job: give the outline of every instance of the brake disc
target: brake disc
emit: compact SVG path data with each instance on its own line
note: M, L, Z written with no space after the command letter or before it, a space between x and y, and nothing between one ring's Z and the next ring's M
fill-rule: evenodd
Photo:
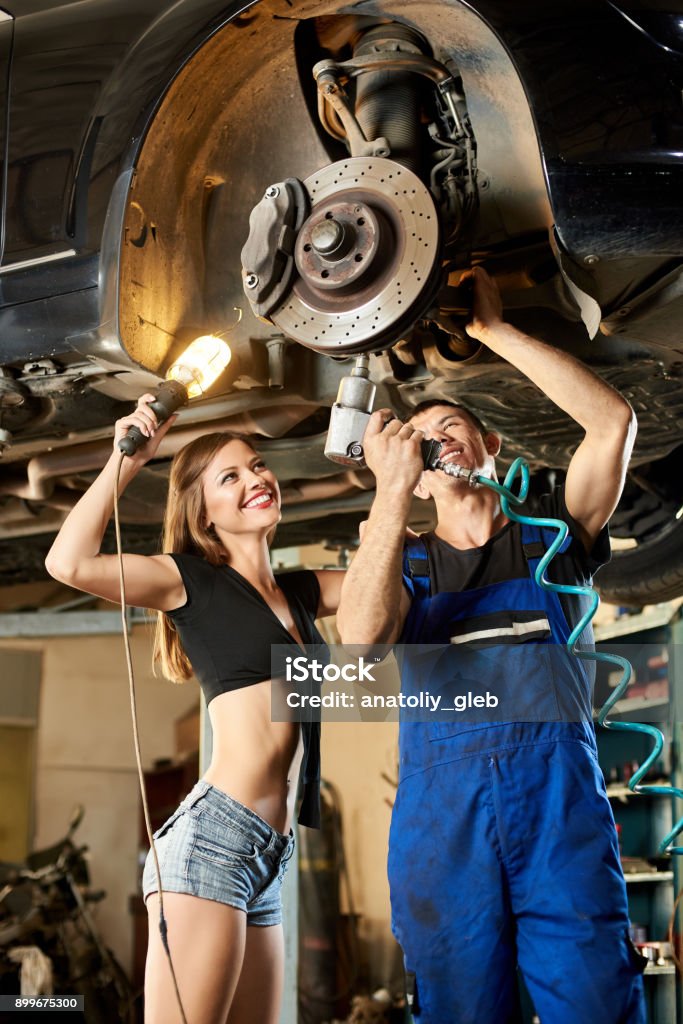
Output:
M302 182L310 200L311 211L297 235L294 251L296 273L290 293L268 317L286 336L326 355L355 353L390 345L418 318L430 296L439 264L440 233L438 215L430 192L414 173L389 159L358 157L330 164Z

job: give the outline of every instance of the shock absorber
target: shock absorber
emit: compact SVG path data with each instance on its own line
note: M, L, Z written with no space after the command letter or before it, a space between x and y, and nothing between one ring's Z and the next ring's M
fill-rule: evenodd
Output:
M420 117L422 81L419 75L408 71L394 70L375 70L357 78L355 115L367 139L386 138L390 146L392 159L421 176L422 167L420 136ZM359 39L354 48L354 59L371 54L394 53L429 54L428 44L420 35L406 26L394 24L369 28Z

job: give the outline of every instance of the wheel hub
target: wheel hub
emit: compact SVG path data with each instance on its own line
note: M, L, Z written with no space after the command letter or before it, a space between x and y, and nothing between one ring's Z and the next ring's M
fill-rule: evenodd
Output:
M383 241L379 217L375 215L367 203L341 201L333 199L320 204L304 225L298 237L295 252L295 260L298 272L308 288L314 293L336 291L347 289L358 282L371 271ZM388 240L385 227L385 247Z

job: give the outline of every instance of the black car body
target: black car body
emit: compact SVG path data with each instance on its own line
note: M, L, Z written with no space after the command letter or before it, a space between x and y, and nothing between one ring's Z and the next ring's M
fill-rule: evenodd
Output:
M529 459L537 491L561 476L579 439L578 427L511 367L468 342L441 301L451 269L482 261L500 281L507 318L525 330L577 355L626 395L639 417L639 435L624 495L611 526L620 548L599 579L604 594L631 604L674 597L683 590L681 434L682 382L683 5L658 2L591 0L513 3L502 0L403 0L342 5L316 0L264 0L249 6L217 0L24 0L6 3L0 26L3 93L2 260L0 270L0 565L7 582L39 577L50 537L109 454L113 420L159 380L184 344L199 333L226 332L234 353L230 368L205 397L189 406L156 459L136 479L121 502L129 546L152 551L159 532L169 457L181 443L215 423L255 432L282 484L285 509L280 542L292 545L315 539L348 544L372 499L369 472L329 462L323 455L324 436L339 382L353 365L354 347L303 343L253 314L244 291L240 252L249 233L249 215L271 183L307 179L320 169L343 165L348 150L320 124L313 67L322 60L342 63L355 55L354 41L373 28L418 41L427 62L453 70L476 144L478 201L464 230L454 232L432 271L431 292L375 343L363 342L380 401L401 413L435 395L461 400L503 435L503 453ZM413 169L427 184L437 181L425 126L435 102L425 81L414 90Z

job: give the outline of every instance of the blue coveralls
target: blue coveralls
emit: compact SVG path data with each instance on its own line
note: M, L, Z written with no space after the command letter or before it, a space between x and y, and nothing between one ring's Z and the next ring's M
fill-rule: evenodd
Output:
M626 890L620 865L615 825L598 762L591 712L591 684L581 661L559 651L571 632L557 594L539 587L532 575L554 532L523 524L522 539L530 575L466 592L430 595L426 549L419 539L409 542L404 557L405 584L414 595L401 644L446 645L465 666L455 688L499 693L502 707L515 707L514 722L505 713L500 723L459 720L457 713L429 721L401 721L399 784L391 823L389 862L393 931L403 950L408 981L414 984L413 1016L421 1024L510 1024L521 1020L515 971L518 963L542 1024L645 1024L641 958L630 943ZM547 616L549 636L538 643L515 643L471 653L450 640L472 620L476 636L484 636L487 619L503 612L529 622ZM423 687L425 676L412 670L410 648L403 648L402 691Z

